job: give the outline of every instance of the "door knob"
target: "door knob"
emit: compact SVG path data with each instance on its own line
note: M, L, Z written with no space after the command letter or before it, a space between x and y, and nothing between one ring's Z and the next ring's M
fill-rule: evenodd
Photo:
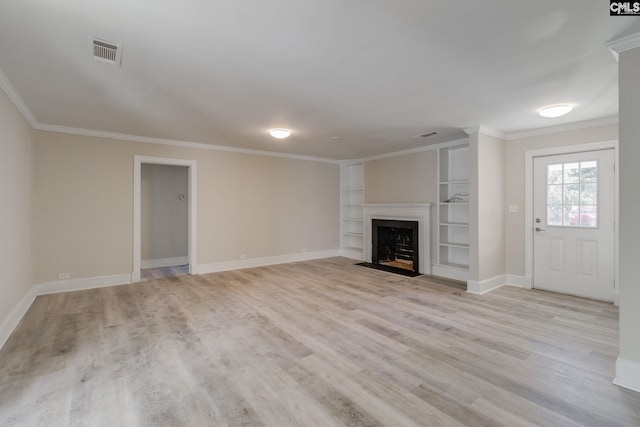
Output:
M546 230L539 227L537 227L536 226L535 231L538 232L546 231Z

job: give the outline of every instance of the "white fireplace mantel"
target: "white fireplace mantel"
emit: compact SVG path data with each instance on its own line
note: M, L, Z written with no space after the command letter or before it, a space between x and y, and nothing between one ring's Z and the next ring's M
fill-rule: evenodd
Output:
M419 269L421 274L431 274L431 258L430 251L431 247L430 236L430 213L433 203L403 203L381 204L363 204L364 240L364 249L365 261L371 263L372 261L372 219L414 221L418 221L418 231Z

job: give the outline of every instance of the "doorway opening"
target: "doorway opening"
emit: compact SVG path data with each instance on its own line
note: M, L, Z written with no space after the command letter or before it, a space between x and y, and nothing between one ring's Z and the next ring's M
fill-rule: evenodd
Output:
M189 259L188 254L188 170L187 166L164 165L145 163L141 164L141 280L170 277L188 274Z
M187 160L140 156L134 156L134 198L133 263L132 282L154 278L175 276L182 274L196 274L196 172L196 162Z

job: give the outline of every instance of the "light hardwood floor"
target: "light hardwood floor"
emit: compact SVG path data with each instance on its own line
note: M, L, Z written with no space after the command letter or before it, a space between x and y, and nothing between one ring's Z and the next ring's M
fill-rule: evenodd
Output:
M0 353L0 425L7 426L364 426L640 426L640 394L611 385L618 348L618 310L614 305L540 291L504 287L483 296L466 294L460 285L427 277L409 278L353 265L353 260L336 258L197 276L184 276L156 279L136 284L38 297Z

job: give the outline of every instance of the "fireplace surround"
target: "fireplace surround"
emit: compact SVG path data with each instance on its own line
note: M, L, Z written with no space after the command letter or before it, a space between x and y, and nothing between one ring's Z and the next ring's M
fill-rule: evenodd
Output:
M417 222L418 228L417 234L418 240L418 269L420 274L431 274L431 246L430 233L431 229L430 216L430 211L433 205L432 203L396 203L392 204L363 204L363 210L365 262L373 263L372 248L373 250L373 229L372 225L373 219L382 220L409 221Z

